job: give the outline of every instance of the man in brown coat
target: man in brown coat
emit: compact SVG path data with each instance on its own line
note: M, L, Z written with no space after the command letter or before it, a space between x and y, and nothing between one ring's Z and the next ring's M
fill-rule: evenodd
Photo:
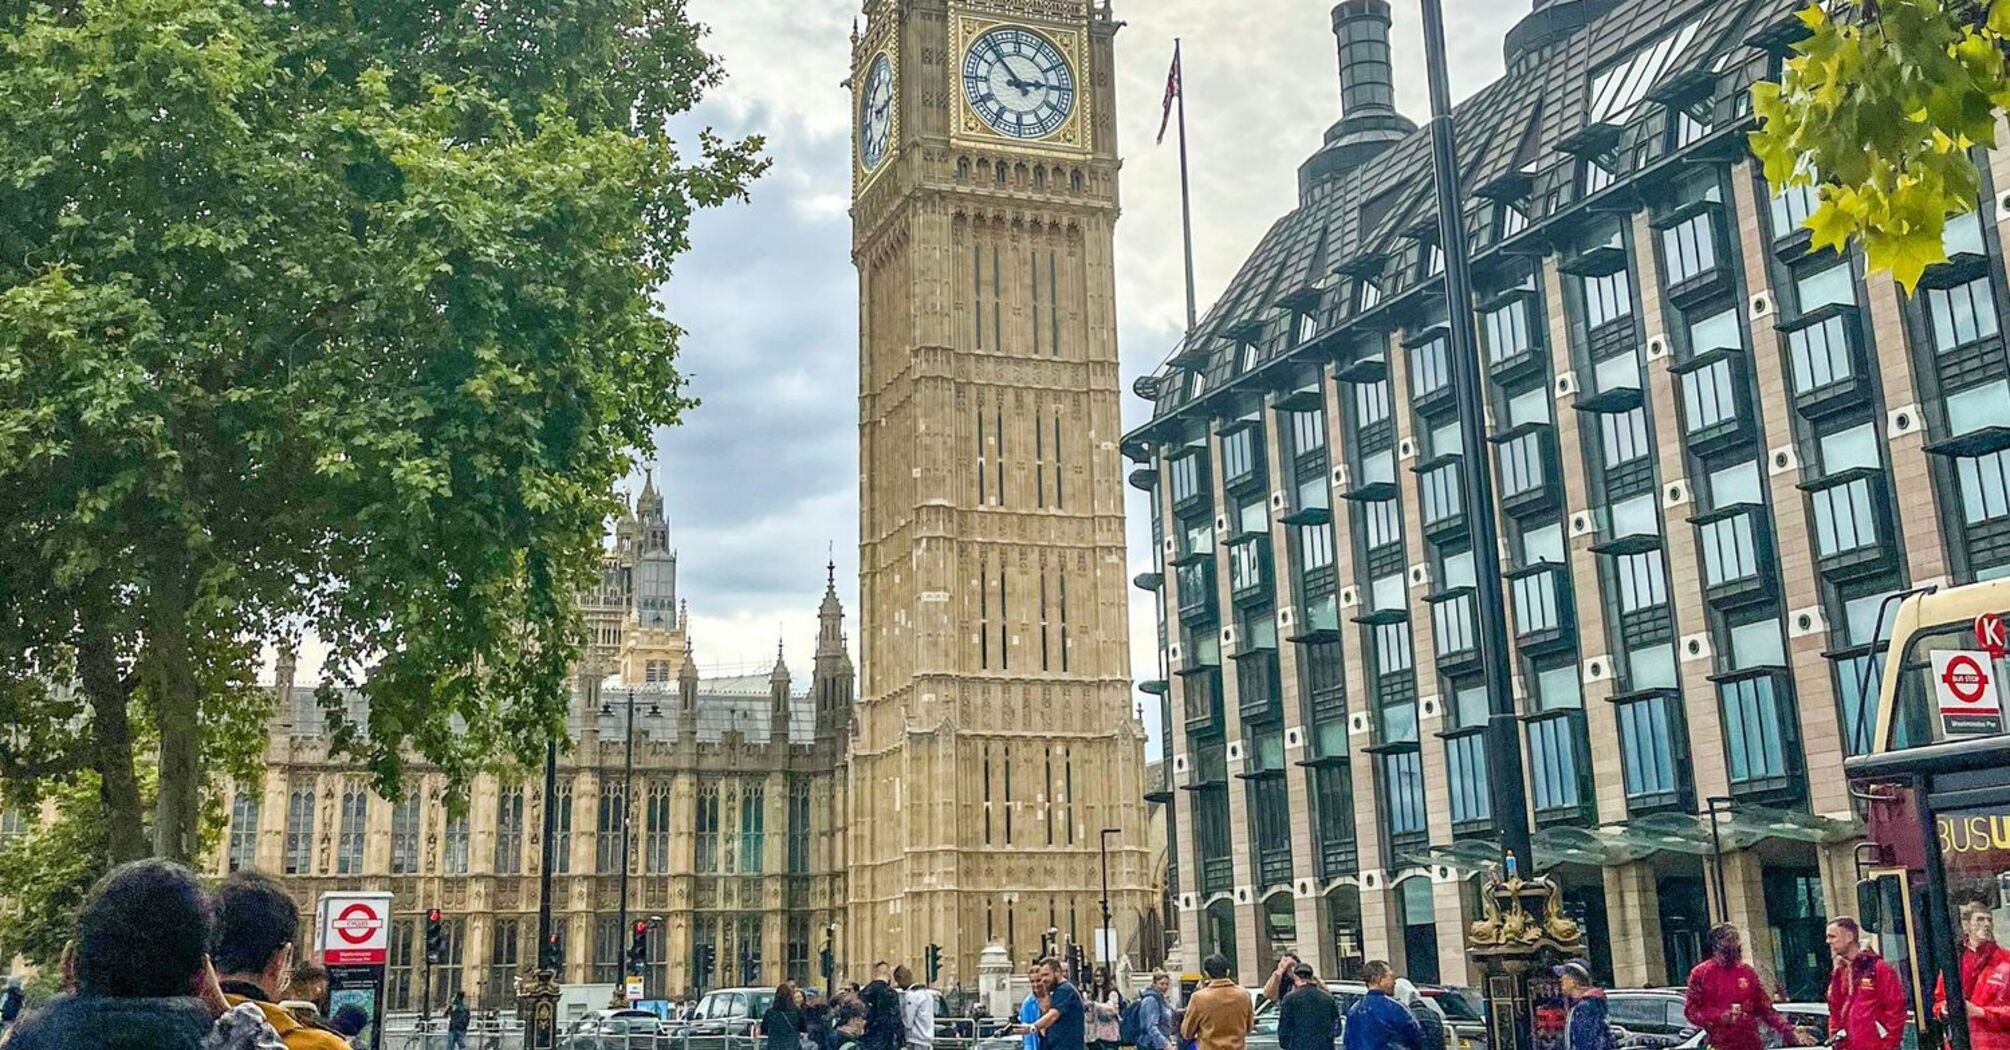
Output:
M1253 1009L1249 992L1230 979L1228 959L1216 952L1202 961L1203 974L1209 979L1189 997L1181 1027L1182 1038L1195 1041L1198 1050L1244 1050L1246 1039L1253 1025Z

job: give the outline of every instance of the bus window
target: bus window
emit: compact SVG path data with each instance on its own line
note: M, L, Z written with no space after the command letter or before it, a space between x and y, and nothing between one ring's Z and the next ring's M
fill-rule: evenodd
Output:
M1964 965L1962 996L1971 1007L1979 1001L1985 1009L1967 1011L1970 1047L2002 1046L2010 1042L2010 954L1997 947L1998 940L2010 936L2010 803L2001 802L1941 810L1937 815L1936 830L1947 881L1949 916L1954 925L1952 943L1960 945ZM1936 996L1936 1001L1945 1001L1944 987Z
M1902 868L1877 868L1869 871L1867 878L1858 883L1858 917L1876 950L1897 972L1905 988L1913 1027L1908 1031L1907 1046L1916 1043L1918 1021L1928 1015L1921 1007L1931 1005L1925 991L1932 987L1931 962L1923 959L1917 931L1925 913L1925 896L1910 872Z
M1897 750L1949 740L1938 717L1934 654L1964 651L1986 658L1976 643L1972 625L1965 622L1922 629L1906 642L1898 675L1896 696L1897 718L1890 747ZM2002 687L2003 677L2010 670L2010 659L1992 660L1992 675L1997 685L1999 709L2010 692Z

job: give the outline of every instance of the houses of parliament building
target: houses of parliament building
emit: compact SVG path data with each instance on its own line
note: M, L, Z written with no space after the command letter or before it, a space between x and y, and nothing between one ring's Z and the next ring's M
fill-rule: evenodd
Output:
M698 673L661 497L650 483L618 525L597 587L581 599L590 634L576 678L569 722L573 746L559 758L553 906L566 984L618 982L629 938L618 917L624 801L629 814L628 915L654 923L644 987L652 999L721 986L811 979L828 927L842 946L841 912L847 898L837 818L844 810L846 741L854 678L834 576L827 580L806 690L779 654L768 673L707 679ZM461 990L477 1008L510 1006L515 976L537 960L538 886L545 804L541 770L476 777L465 814L451 817L441 799L446 777L422 765L411 770L408 794L396 804L378 796L353 761L334 753L312 683L297 682L290 658L278 664L263 783L235 788L215 872L253 868L282 877L307 907L328 889L387 890L395 894L387 1009L420 1008L426 910L444 911L448 957L430 970L434 1009ZM624 800L624 771L631 730L635 763Z

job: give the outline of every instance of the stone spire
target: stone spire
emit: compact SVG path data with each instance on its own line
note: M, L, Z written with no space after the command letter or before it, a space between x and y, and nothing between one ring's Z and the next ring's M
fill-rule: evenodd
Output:
M791 708L791 676L784 659L784 642L778 638L776 660L770 675L771 695L770 740L785 741L790 737Z

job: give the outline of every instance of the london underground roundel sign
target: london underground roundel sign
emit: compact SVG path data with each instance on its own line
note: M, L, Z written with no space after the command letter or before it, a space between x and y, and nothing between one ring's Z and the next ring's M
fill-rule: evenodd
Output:
M387 961L388 951L389 916L391 901L388 894L324 894L319 913L321 925L319 941L323 963L330 965L382 965Z

